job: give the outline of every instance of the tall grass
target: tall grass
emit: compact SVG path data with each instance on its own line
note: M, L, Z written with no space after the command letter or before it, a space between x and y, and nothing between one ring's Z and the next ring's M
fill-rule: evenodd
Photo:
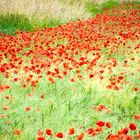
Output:
M36 28L41 28L45 26L52 27L63 23L66 22L80 18L84 19L85 18L91 17L91 14L85 10L85 4L84 0L80 5L78 1L74 1L68 0L70 1L56 0L53 1L49 0L29 0L25 1L17 0L11 2L10 0L3 0L1 1L0 2L0 16L1 14L0 23L0 31L4 33L12 33L14 34L17 29L22 28L22 30L33 30ZM25 25L25 26L22 25L26 24Z

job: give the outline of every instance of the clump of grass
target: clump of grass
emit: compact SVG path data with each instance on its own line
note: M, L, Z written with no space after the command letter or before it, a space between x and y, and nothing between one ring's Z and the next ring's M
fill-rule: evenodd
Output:
M92 2L87 2L86 7L87 11L91 13L92 15L93 16L99 13L102 14L100 13L104 12L104 9L111 9L117 6L118 8L120 4L118 1L114 0L109 0L107 1L106 1L102 3L98 4L100 3Z
M5 34L10 34L15 35L17 30L24 31L26 30L31 31L35 30L36 28L51 27L55 27L63 23L62 22L61 20L55 20L57 19L51 20L50 20L47 18L46 18L42 20L39 18L34 17L30 19L27 16L18 14L11 14L9 13L5 15L0 15L0 32L4 33Z
M102 8L105 9L111 9L115 7L119 7L120 4L121 3L116 0L109 0L107 1L102 4Z
M0 32L3 32L5 34L15 34L16 30L17 30L21 29L22 31L26 30L30 30L32 28L32 24L31 26L29 19L23 15L15 14L9 14L9 13L5 15L0 15L0 20L1 18L0 23Z
M101 5L93 3L87 3L86 5L87 11L91 13L92 15L93 16L98 13L102 13L103 11L103 9L101 9Z

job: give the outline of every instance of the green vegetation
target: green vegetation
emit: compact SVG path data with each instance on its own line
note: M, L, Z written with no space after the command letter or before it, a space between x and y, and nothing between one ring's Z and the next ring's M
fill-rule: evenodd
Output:
M60 24L62 24L61 20L50 20L50 22L47 18L43 20L42 21L37 18L35 18L31 19L31 20L24 15L14 14L7 14L5 15L0 15L0 32L4 33L5 34L11 34L15 35L17 30L24 31L26 30L31 31L35 30L36 28L51 27L55 27Z
M29 30L31 29L31 25L29 19L23 15L15 14L9 14L5 15L0 15L0 32L3 32L5 34L15 34L16 31L20 29L23 31L25 30Z
M119 7L121 3L116 0L110 0L106 1L104 3L100 4L98 4L94 2L87 2L86 7L87 11L91 13L93 17L94 16L97 14L100 14L104 12L104 10L108 9L119 8ZM134 9L139 7L136 6L140 4L140 2L136 1L134 1L130 3L134 6L132 6ZM129 2L125 2L125 7L123 7L124 9L128 7L129 6Z

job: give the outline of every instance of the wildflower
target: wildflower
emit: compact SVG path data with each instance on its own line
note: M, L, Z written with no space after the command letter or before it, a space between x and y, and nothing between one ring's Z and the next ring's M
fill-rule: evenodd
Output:
M50 78L48 79L51 83L55 83L55 81L52 77L48 77Z
M97 123L96 121L96 125L101 126L99 127L103 127L105 124L106 123L102 121L98 121Z
M48 128L46 130L46 134L52 136L53 134L52 130Z
M111 128L111 124L108 122L106 122L106 126L107 128Z
M9 99L11 97L7 95L6 94L5 99Z
M95 135L95 131L94 128L88 128L86 132L90 135L94 136Z
M76 132L75 128L70 128L68 134L71 135L75 134L75 130Z
M36 133L39 135L39 136L44 134L44 132L40 130Z
M7 111L5 110L7 110L9 109L5 106L4 105L3 110Z
M140 114L135 114L134 117L134 119L138 121L139 119L140 121Z
M130 123L129 126L130 130L136 130L136 125L134 123Z
M4 114L0 114L0 118L4 119L8 117Z
M8 89L11 87L8 85L6 85L5 88Z
M6 125L10 125L12 123L10 121L6 121L5 123Z
M103 130L101 126L99 126L94 130L97 132L102 132Z
M123 76L119 76L118 79L118 80L122 80L124 77Z
M40 97L42 100L44 98L44 94L43 93Z
M75 79L73 78L70 79L71 82L75 82Z
M64 136L62 132L58 132L56 135L56 137L61 138L65 137Z
M104 70L101 70L98 72L103 73L104 73Z
M17 129L15 129L14 132L15 135L20 135L21 134L21 130Z
M127 134L129 130L127 127L126 128L122 128L124 129L118 131L118 134Z
M90 74L89 77L92 78L95 76L92 74Z
M37 140L45 140L45 138L43 137L38 137Z
M31 110L31 107L26 107L25 110L27 112Z
M84 139L84 135L86 135L82 132L81 134L77 136L76 140L83 140Z
M140 139L140 129L137 136L138 139Z
M138 91L139 90L138 87L134 87L134 91Z

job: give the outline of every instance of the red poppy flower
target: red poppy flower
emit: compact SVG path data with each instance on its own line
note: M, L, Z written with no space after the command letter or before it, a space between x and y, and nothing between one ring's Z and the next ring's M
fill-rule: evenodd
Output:
M70 79L71 82L75 82L75 79L73 78Z
M119 135L117 135L109 134L109 136L107 136L106 140L119 140Z
M94 136L95 135L95 131L94 128L88 128L86 132L90 135Z
M77 136L76 140L83 140L84 139L84 135L86 135L82 132L81 134Z
M48 128L46 130L46 134L52 136L53 134L52 130Z
M134 91L138 91L139 90L138 87L134 87Z
M75 130L76 132L75 128L70 128L68 134L71 135L75 134Z
M119 90L119 87L118 86L114 86L113 89L115 90Z
M106 126L107 128L111 128L111 124L108 122L106 122Z
M14 132L15 135L20 135L21 134L21 130L17 129L15 129Z
M48 79L51 83L55 83L55 80L51 77L48 78Z
M101 70L98 72L103 73L104 73L104 70Z
M43 93L40 97L42 99L45 97Z
M97 123L96 121L96 125L101 126L99 127L103 127L105 124L106 123L102 121L98 121Z
M61 138L65 137L64 136L62 132L58 132L56 135L56 137Z
M118 134L127 134L129 130L128 128L123 128L123 129L118 131Z
M134 119L138 121L139 119L140 121L140 114L135 114L134 117Z
M31 110L31 107L27 107L25 108L26 112L27 112Z
M18 78L14 78L14 81L18 81Z
M140 139L140 131L139 131L137 136L138 140Z
M5 123L6 125L10 125L12 123L10 121L6 121Z
M44 134L44 132L40 130L36 133L39 135L39 136Z
M134 123L130 123L129 126L130 130L136 130L136 125Z
M121 80L125 77L122 76L119 76L118 79Z
M8 99L11 97L7 95L6 94L5 98Z
M92 78L95 76L92 74L90 74L89 77Z
M8 89L11 87L8 85L6 85L5 88Z
M9 109L5 106L4 105L3 110L7 111L5 110L7 110Z
M43 137L38 137L37 140L45 140L45 138Z
M103 130L104 129L100 126L96 126L98 127L94 130L97 132L102 132Z

